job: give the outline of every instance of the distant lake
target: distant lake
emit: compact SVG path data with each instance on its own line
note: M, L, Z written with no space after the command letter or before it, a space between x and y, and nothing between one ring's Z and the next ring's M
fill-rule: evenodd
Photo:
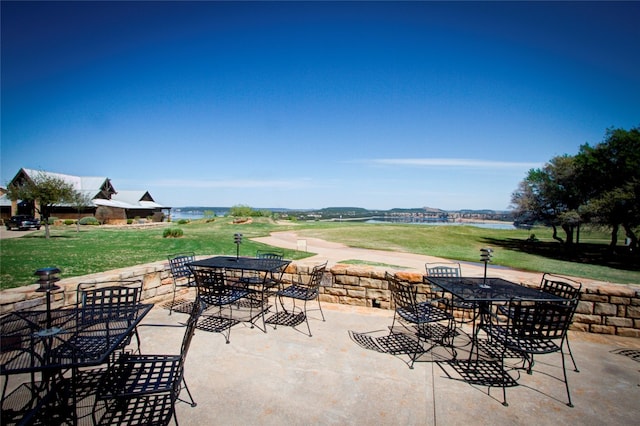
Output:
M391 218L384 220L379 218L364 221L364 223L380 224L387 223L403 223L415 225L438 226L464 226L464 225L482 228L512 230L517 229L512 223L504 222L505 223L487 222L453 222L431 221L412 222L395 220ZM195 220L202 219L204 216L203 211L197 210L184 210L182 209L178 211L172 210L172 221L182 220L180 219ZM224 211L214 211L217 217L224 217L228 212L228 210Z
M365 221L365 223L375 223L379 224L386 223L401 223L425 226L472 226L481 228L494 229L513 230L517 229L512 223L506 222L501 223L497 222L456 222L434 221L419 221L414 222L390 219L387 220L373 219Z
M178 211L174 210L171 211L171 217L172 221L182 220L180 219L194 220L203 219L204 215L203 211L197 210L182 210L182 209ZM222 216L227 215L228 211L221 212L223 211L218 212L214 211L216 216Z

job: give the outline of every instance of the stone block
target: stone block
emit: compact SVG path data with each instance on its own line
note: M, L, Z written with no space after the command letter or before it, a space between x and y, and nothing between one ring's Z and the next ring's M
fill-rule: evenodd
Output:
M590 330L591 332L601 334L608 334L612 335L617 333L615 327L611 326L598 325L592 324Z
M629 305L631 306L627 306L626 312L626 316L630 318L640 318L640 306L635 306Z
M340 275L335 277L335 283L338 285L359 285L359 282L360 278L356 276Z
M374 287L374 282L378 282L369 277L361 277L360 280L359 285L366 288L370 288Z
M617 305L606 303L595 303L594 310L594 314L610 316L613 316L617 315L618 311L617 309Z
M332 303L339 303L339 297L335 295L332 295L324 294L320 296L320 300L321 302Z
M633 320L629 318L611 317L607 317L605 321L606 326L607 325L619 327L624 327L633 328Z
M629 305L631 302L631 298L625 297L616 296L612 296L611 298L610 296L610 303L611 303L618 305Z
M325 289L325 294L327 294L337 296L344 296L348 293L347 292L344 288L338 287L331 287L333 288L329 288Z
M423 281L423 275L419 273L407 271L399 271L395 273L395 275L398 280L407 282L412 283L422 283Z
M640 329L634 328L625 328L621 327L617 329L617 334L620 336L631 337L640 338Z
M374 290L368 289L366 293L366 298L369 299L386 300L390 300L391 295L388 291L378 290Z
M350 305L359 306L367 306L366 301L366 299L362 298L361 298L344 297L340 299L342 303Z
M574 321L570 327L570 330L577 331L585 332L589 332L589 325L587 324L582 323L578 323Z
M367 278L371 276L371 267L363 266L352 266L351 268L347 269L346 274L352 276L363 277L367 277Z
M598 315L596 315L574 314L574 318L573 319L574 323L595 324L601 324L601 317Z
M23 291L15 291L21 289L10 289L2 291L1 304L5 305L23 301L27 299L27 292Z
M587 301L605 303L609 301L609 297L605 295L587 294L583 293L581 297L581 301Z
M576 313L585 314L592 314L593 312L594 302L579 301L577 306L576 309Z
M362 299L366 298L366 291L365 289L353 288L347 288L347 295L348 297L357 298L362 298Z
M385 270L381 268L377 268L372 271L371 276L372 278L380 280L385 280L385 276L386 270Z

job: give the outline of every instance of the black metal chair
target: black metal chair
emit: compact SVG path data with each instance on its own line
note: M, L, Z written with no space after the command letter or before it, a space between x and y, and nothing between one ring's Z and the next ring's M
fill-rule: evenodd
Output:
M238 322L233 320L233 305L241 299L249 295L249 290L236 286L228 284L226 278L224 271L217 270L212 268L202 267L197 267L189 265L196 282L197 295L196 300L201 301L208 307L217 307L219 314L211 316L207 314L206 319L208 326L203 325L202 328L206 330L221 332L225 337L226 343L230 343L230 335L231 327ZM220 315L223 307L228 307L229 311L229 315L225 318ZM226 329L228 334L223 334Z
M327 262L314 266L310 274L307 282L303 282L301 279L292 281L290 285L280 290L276 294L283 310L282 314L278 313L277 302L276 305L276 318L269 321L274 324L297 325L303 320L307 323L308 335L312 338L308 317L308 312L307 305L309 301L316 300L322 317L323 322L325 319L319 298L319 290L327 264ZM283 298L288 298L292 300L292 307L290 312L284 307ZM296 301L303 301L303 306L300 312L296 315ZM287 318L293 316L292 320L283 320L283 318Z
M168 425L172 417L178 425L175 405L183 388L187 393L190 401L184 401L192 406L196 405L184 377L185 362L198 320L204 308L204 303L197 301L193 304L186 326L179 354L173 355L134 355L124 354L115 365L107 369L99 382L93 412L95 424L158 425Z
M386 271L385 278L388 282L395 308L393 321L390 330L391 334L397 334L395 327L396 323L402 326L407 334L416 338L420 350L410 354L411 358L410 369L418 358L422 353L429 351L423 349L423 345L428 339L434 342L430 349L437 344L443 344L453 348L454 326L453 315L445 309L441 309L434 300L425 296L424 300L418 301L418 286L402 282ZM445 326L436 327L436 323L446 322ZM447 345L446 341L447 338L451 339Z
M544 273L539 287L541 291L561 297L567 300L565 302L561 302L561 304L572 304L580 298L582 283L579 282L566 277L548 273ZM574 367L574 372L579 372L575 359L570 346L568 333L566 337L563 341L566 345ZM507 305L498 307L499 312L507 316L512 316L513 314Z
M174 308L176 295L178 288L183 287L195 287L196 285L195 280L190 269L189 269L188 264L195 261L195 252L183 252L185 253L170 254L168 257L171 274L173 281L173 296L169 314L171 314Z
M133 320L134 308L141 302L142 292L142 280L113 280L92 283L88 282L80 283L77 288L78 318L79 323L88 326L94 323L98 323L107 319L120 318ZM72 340L65 347L70 350L86 348L98 344L96 340L110 337L97 335L93 337L83 336ZM140 353L140 337L136 327L133 334L136 339L136 351ZM131 335L121 345L119 349L123 349L131 343ZM62 348L57 351L57 356L65 356Z
M539 302L532 304L517 300L511 300L507 306L510 313L505 323L501 323L494 315L491 322L482 326L490 339L500 344L503 349L500 358L502 370L505 370L505 358L512 358L514 353L523 357L523 364L522 368L526 368L528 374L532 374L532 370L534 363L534 356L559 352L562 358L562 368L568 401L567 405L573 407L567 378L565 358L562 348L577 305L577 299L570 299L567 303L545 302ZM503 382L503 405L507 406L506 393L507 382Z
M456 297L450 298L444 298L437 286L432 286L432 290L453 310L458 310L463 312L457 322L461 324L468 323L474 323L477 318L478 312L478 308L477 303L464 301ZM462 276L460 263L452 262L440 262L438 263L426 263L425 266L427 277L450 277L457 278ZM470 315L466 315L470 319L465 320L465 311Z
M242 275L239 280L240 285L255 285L259 284L261 285L268 281L272 284L279 284L279 280L271 274L269 276L265 276L264 273L255 272L250 275L244 275L248 273L247 271L242 271ZM269 260L282 260L284 256L284 252L270 251L262 251L258 250L256 253L256 259Z

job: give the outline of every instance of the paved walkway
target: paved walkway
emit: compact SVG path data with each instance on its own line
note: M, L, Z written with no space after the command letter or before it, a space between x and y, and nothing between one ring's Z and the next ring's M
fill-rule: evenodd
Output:
M266 333L241 324L232 328L230 345L218 334L197 330L186 364L186 378L198 405L194 408L179 402L177 409L180 425L447 425L473 424L636 425L640 414L640 339L571 333L571 342L580 372L568 371L574 408L567 407L564 384L555 378L561 373L561 357L557 354L538 357L533 375L522 374L518 386L507 390L508 407L502 406L502 389L467 384L448 363L452 356L448 351L436 349L426 354L409 370L407 356L396 356L364 348L352 339L353 332L378 338L387 335L392 319L392 311L331 304L324 304L326 323L314 314L311 320L313 338L288 327L268 328ZM142 346L145 352L164 352L179 346L179 330L160 331L156 328L141 328ZM163 323L184 320L187 315L178 313L169 317L165 309L155 308L146 322ZM465 358L465 348L460 348L457 356Z
M451 260L436 257L403 252L375 250L349 247L339 243L330 242L315 238L300 237L293 231L273 232L269 237L256 238L252 240L277 247L296 250L306 246L306 252L317 253L313 256L296 262L313 264L328 261L329 266L347 260L361 260L399 266L425 273L425 262L439 262ZM488 264L490 276L503 278L511 281L520 283L539 284L542 277L542 273L522 271ZM480 263L463 262L461 266L464 274L471 276L483 276L484 265ZM602 282L581 278L576 279L586 286L593 284L608 284Z

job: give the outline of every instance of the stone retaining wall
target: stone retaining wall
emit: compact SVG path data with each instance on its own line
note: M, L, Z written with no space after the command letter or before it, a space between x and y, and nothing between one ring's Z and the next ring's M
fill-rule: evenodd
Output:
M583 291L572 325L573 330L604 334L611 334L640 338L640 287L628 285L592 285L583 285ZM326 273L322 283L320 301L385 309L391 309L391 294L385 279L385 269L367 266L359 266L336 264ZM76 288L80 282L96 282L112 280L139 279L143 281L143 300L153 303L162 303L170 301L173 291L173 283L166 260L147 264L79 277L63 279L56 284L62 288L52 293L51 299L53 309L76 304ZM38 284L5 290L0 293L0 314L22 309L43 308L46 302L44 293L36 292ZM286 281L299 278L306 280L313 266L302 263L291 263L282 278ZM422 275L417 272L395 272L398 279L418 285L421 293L429 292L429 287L422 284ZM520 284L536 287L539 283L525 282ZM181 289L183 293L189 290Z

